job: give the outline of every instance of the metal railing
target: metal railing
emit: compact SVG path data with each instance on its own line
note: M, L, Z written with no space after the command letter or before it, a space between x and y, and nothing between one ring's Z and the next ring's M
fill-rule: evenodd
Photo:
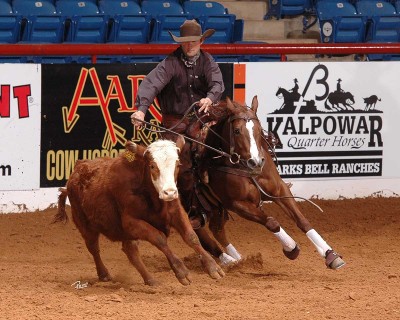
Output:
M262 43L229 43L227 44L205 44L201 47L206 51L214 55L259 55L280 54L282 62L286 60L286 55L293 54L337 55L342 54L400 54L400 43L346 43L312 44L308 43L302 44L282 44L276 43L272 44ZM84 44L80 43L70 44L38 44L0 44L0 56L79 56L83 55L90 56L93 63L96 63L97 56L102 55L166 55L173 51L177 46L177 44Z

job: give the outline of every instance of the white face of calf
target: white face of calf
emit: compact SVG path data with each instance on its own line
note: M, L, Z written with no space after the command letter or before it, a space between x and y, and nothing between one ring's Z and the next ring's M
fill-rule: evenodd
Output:
M148 149L147 149L151 156L150 169L152 181L156 189L159 194L159 198L165 201L171 201L178 198L178 192L176 184L178 170L179 160L178 150L179 151L174 142L167 140L159 140L149 145Z

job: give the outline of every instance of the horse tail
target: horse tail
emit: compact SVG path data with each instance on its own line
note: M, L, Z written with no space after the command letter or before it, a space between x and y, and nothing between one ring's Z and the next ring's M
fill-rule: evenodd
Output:
M60 193L58 197L58 210L56 214L54 215L52 223L62 222L65 223L68 221L68 217L66 213L66 209L65 207L67 196L68 196L66 187L61 187L63 188L59 188Z

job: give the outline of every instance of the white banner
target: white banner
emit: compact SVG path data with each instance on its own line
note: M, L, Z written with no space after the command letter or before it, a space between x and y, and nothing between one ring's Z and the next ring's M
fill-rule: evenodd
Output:
M246 63L246 102L249 104L254 95L258 96L259 105L258 114L264 129L271 131L279 138L282 146L276 149L279 162L278 169L284 178L351 178L374 177L389 178L400 177L400 166L397 158L400 114L400 62L351 62L305 63L290 62L286 63Z
M0 130L1 134L0 145L0 190L30 190L39 188L40 176L40 138L41 116L41 65L29 64L0 64Z

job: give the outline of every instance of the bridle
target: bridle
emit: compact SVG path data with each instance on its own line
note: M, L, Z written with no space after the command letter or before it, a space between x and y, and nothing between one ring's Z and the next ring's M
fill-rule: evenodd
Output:
M137 120L151 127L145 127L147 130L161 134L165 132L171 133L177 135L182 135L185 139L198 144L208 149L217 153L221 156L228 158L229 162L234 165L241 164L245 168L252 170L256 169L252 162L252 159L245 160L241 158L239 154L235 152L234 135L234 131L232 125L233 121L238 120L243 120L247 122L252 121L257 121L259 124L259 120L257 117L244 115L230 115L227 121L230 127L229 130L230 134L229 138L229 142L223 137L212 129L209 125L202 120L202 118L194 109L198 102L196 101L190 106L180 120L172 126L173 127L168 128L150 123L144 120ZM174 131L186 118L193 115L197 118L197 119L202 125L207 127L210 131L222 140L225 144L229 145L229 153L219 149L217 149L202 142L198 141L183 134L178 133ZM158 129L156 130L152 129L152 127ZM247 106L244 107L248 108Z

